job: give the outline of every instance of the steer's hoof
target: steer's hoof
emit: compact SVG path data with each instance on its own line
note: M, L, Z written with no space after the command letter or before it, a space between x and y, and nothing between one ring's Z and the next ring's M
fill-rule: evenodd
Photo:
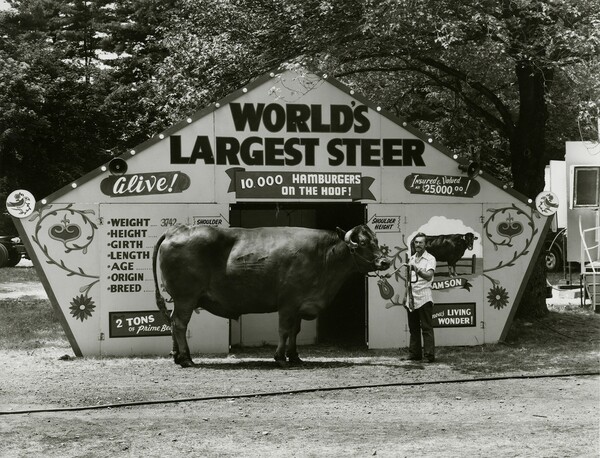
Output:
M292 355L288 357L289 364L294 366L298 366L303 364L304 362L300 359L298 355Z
M280 357L282 356L275 355L275 357L274 358L280 368L285 368L289 367L288 363L285 357Z

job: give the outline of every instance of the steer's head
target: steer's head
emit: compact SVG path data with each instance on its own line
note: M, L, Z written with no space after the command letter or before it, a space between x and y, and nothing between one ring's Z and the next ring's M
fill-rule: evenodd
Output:
M377 270L387 270L391 265L390 260L386 258L380 249L376 235L367 225L359 225L346 232L337 227L338 234L344 241L348 247L358 267L361 272L367 272Z
M467 244L468 249L471 250L473 249L473 244L475 239L476 241L478 238L474 236L474 234L470 232L469 232L465 234L464 235L464 239Z

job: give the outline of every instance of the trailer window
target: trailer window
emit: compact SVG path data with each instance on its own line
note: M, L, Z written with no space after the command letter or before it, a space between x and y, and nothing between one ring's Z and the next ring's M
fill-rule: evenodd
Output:
M573 207L587 207L591 206L596 207L600 205L600 167L574 167L574 178Z

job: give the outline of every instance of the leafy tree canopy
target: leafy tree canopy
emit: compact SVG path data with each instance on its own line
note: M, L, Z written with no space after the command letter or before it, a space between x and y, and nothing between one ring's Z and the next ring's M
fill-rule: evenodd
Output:
M598 85L576 84L588 80L599 67L600 43L600 1L476 0L457 2L450 0L326 1L258 0L206 1L180 1L180 8L167 24L165 34L169 55L157 69L156 91L164 118L174 122L196 108L216 99L283 62L305 62L333 74L399 115L403 115L459 153L477 158L500 172L500 178L511 180L510 168L522 170L525 152L510 151L532 128L528 123L541 123L542 137L534 155L540 159L534 168L538 177L547 160L560 158L563 153L565 136L589 139L597 138ZM540 177L531 189L516 180L515 186L530 196L540 190ZM547 126L548 115L555 110L569 119L555 119ZM530 122L531 112L540 112ZM561 129L548 128L560 122ZM526 184L531 180L516 176ZM532 149L524 144L520 150Z

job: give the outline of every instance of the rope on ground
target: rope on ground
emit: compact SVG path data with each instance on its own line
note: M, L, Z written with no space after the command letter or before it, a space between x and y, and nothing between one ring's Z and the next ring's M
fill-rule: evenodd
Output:
M150 405L205 401L216 400L269 397L320 392L354 390L370 388L381 388L390 387L469 383L514 380L524 380L548 378L600 376L600 371L595 372L568 373L562 374L538 374L507 376L485 377L462 379L457 379L426 381L402 382L376 384L309 388L291 390L253 393L232 395L218 395L199 397L168 399L126 402L121 403L68 407L64 407L10 411L0 411L0 416L9 415L19 415L35 413L67 412L93 410Z

